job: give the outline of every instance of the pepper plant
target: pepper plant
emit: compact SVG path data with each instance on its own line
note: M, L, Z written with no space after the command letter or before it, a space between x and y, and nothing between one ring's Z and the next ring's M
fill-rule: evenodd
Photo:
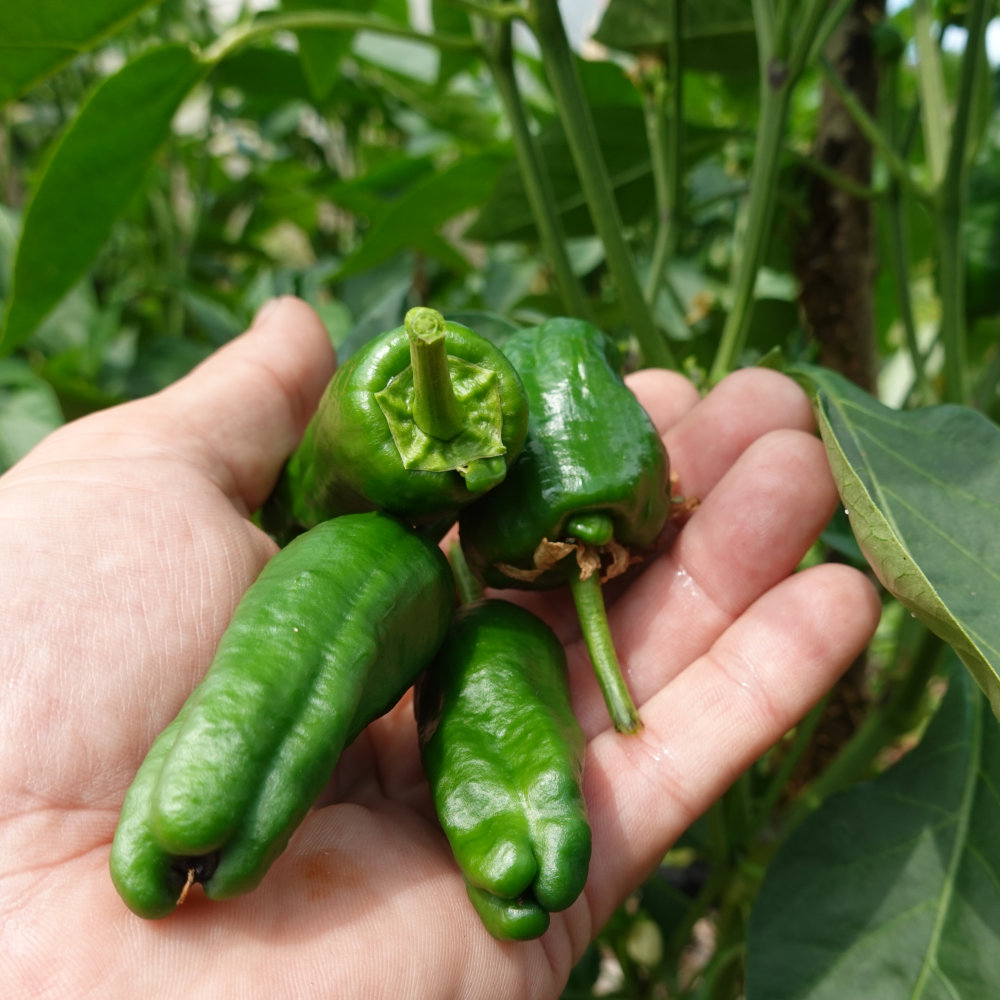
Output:
M241 330L258 305L276 292L297 292L319 309L343 358L423 304L492 337L557 315L591 321L617 338L635 366L677 366L706 389L740 365L780 365L808 391L844 507L810 557L868 566L884 586L883 625L858 668L701 818L605 929L576 969L564 995L785 998L991 996L999 979L1000 853L994 833L1000 754L1000 636L997 624L1000 373L1000 126L986 44L990 0L913 0L886 8L877 0L610 0L583 50L566 35L574 5L538 0L362 0L286 0L221 21L202 0L42 0L0 8L0 298L0 464L7 466L61 420L159 388ZM844 300L823 290L853 266Z

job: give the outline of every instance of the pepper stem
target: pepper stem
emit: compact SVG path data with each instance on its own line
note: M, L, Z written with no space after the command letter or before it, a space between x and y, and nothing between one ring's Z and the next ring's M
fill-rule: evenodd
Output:
M419 429L429 436L442 440L450 440L462 430L464 425L463 415L455 395L448 364L445 320L439 312L427 307L415 307L408 311L404 319L404 327L409 339L414 388L413 419Z
M484 595L482 584L474 574L466 559L460 543L457 539L449 543L448 556L455 580L457 593L461 604L468 604L482 599Z
M633 734L642 729L642 723L625 682L609 628L599 573L593 573L585 578L575 573L570 576L569 584L583 635L600 688L615 728L619 732Z

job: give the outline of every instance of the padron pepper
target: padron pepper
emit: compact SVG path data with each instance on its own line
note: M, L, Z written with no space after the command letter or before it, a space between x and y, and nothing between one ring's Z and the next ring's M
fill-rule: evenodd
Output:
M615 727L626 733L642 727L621 672L605 614L601 580L623 573L638 551L654 545L670 513L669 463L665 447L645 410L623 381L621 356L614 342L596 327L576 319L556 318L509 336L503 349L520 374L528 398L529 428L524 448L502 484L460 514L461 544L473 572L492 587L546 588L568 584L572 590L587 647Z
M417 524L451 523L459 509L499 483L524 442L527 426L527 403L519 377L503 353L483 337L427 307L408 310L403 326L375 338L347 360L334 375L297 449L287 462L275 490L262 511L262 525L281 542L322 521L344 513L381 509Z
M125 903L140 916L154 918L169 915L193 882L201 882L208 897L219 900L254 889L279 854L330 777L342 751L366 725L395 704L434 655L444 636L455 606L454 579L442 551L393 517L374 511L326 521L292 541L266 564L235 610L207 674L151 748L125 798L109 861L113 880Z
M548 928L550 912L567 908L583 890L588 871L592 839L581 787L585 740L570 703L565 654L557 637L545 623L527 610L503 600L491 599L464 604L457 612L441 649L417 684L415 706L422 759L439 820L465 879L468 894L486 928L497 938L522 940L540 936Z

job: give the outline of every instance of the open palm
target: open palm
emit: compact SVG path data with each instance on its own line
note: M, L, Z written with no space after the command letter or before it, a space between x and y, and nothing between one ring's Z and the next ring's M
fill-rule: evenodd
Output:
M0 725L0 950L12 996L193 998L555 997L576 960L618 903L651 871L674 839L755 759L805 713L865 645L877 621L878 603L864 576L832 564L793 572L833 510L836 496L803 394L787 379L768 371L738 372L703 399L676 373L642 371L631 382L665 437L682 492L702 502L674 543L611 602L611 620L628 682L646 726L637 737L613 732L563 596L521 596L557 628L569 651L575 708L589 738L584 785L595 839L585 894L537 942L501 944L482 930L431 808L408 697L349 747L328 789L255 893L224 903L209 903L196 891L169 919L147 922L127 911L109 881L108 854L123 795L150 744L201 678L236 603L276 548L249 520L299 437L334 366L319 320L303 303L288 299L274 302L249 332L159 395L86 418L59 430L0 480L0 659L4 688Z

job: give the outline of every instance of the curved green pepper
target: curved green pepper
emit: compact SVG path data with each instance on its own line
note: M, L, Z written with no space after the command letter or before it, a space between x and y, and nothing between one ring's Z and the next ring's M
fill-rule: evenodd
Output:
M548 913L567 908L582 891L588 872L591 838L581 786L585 739L571 708L564 650L551 628L527 610L502 600L481 600L460 607L440 650L417 685L415 705L422 758L440 822L466 880L469 896L489 932L502 939L525 939L540 936L548 926Z
M174 910L186 884L200 880L208 897L218 900L254 889L283 848L333 771L341 752L370 721L387 711L409 687L440 645L454 609L454 579L441 550L382 512L337 517L300 536L272 558L241 600L207 673L174 720L155 741L126 797L111 853L111 875L120 894L133 911L144 917L162 917Z
M521 448L527 430L527 404L519 377L505 356L487 340L460 324L446 322L436 310L420 307L408 311L403 326L378 337L352 356L335 374L297 450L290 457L273 494L262 510L262 524L281 541L324 520L345 513L381 509L419 525L455 517L459 509L500 482Z
M669 462L665 448L648 415L622 380L620 355L612 341L596 328L580 320L557 318L514 334L504 342L504 351L520 373L529 402L529 429L524 448L502 484L459 515L462 548L474 572L493 587L546 588L568 583L573 591L584 635L616 727L624 732L639 729L638 716L623 681L607 628L599 579L623 572L630 562L630 550L653 546L670 515Z

